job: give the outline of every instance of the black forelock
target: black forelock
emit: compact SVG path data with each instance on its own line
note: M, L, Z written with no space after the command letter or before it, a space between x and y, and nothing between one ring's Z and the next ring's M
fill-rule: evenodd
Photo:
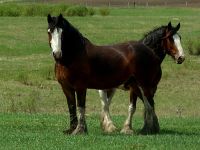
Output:
M56 28L63 28L61 29L66 28L70 26L70 24L67 20L63 18L59 19L59 16L55 17L56 16L52 17L51 16L51 21L52 22L48 23L48 30L49 28L51 32Z
M48 30L49 28L52 33L53 31L56 27L57 21L57 17L53 17L50 19L52 19L50 23L48 23Z

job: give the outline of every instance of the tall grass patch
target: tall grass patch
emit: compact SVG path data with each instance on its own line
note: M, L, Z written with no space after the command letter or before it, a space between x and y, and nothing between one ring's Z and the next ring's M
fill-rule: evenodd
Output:
M99 11L100 15L104 16L108 16L110 13L110 9L106 8L100 8Z
M35 4L0 4L0 16L10 16L14 17L23 16L47 16L48 14L57 15L61 13L68 16L84 16L89 15L91 16L95 14L96 12L94 8L84 6L76 5L72 6L64 4L53 4L55 5L49 4L37 4L33 3Z
M87 7L83 6L72 6L74 7L69 7L71 8L67 9L66 14L68 16L86 16L88 14L88 10Z
M23 15L22 14L22 10L20 6L15 4L0 4L0 16L11 16L15 17Z
M192 55L198 55L199 57L200 53L200 43L197 39L196 41L191 39L190 38L187 42L187 46L189 54Z
M73 6L68 8L65 13L65 15L70 16L81 16L81 17L89 15L91 16L95 15L96 12L95 9L91 8L92 7L88 8L85 6L80 6L76 5L78 6Z

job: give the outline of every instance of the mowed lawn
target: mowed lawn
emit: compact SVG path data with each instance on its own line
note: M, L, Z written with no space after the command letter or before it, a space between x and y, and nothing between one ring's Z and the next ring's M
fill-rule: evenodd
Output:
M88 90L86 107L87 119L89 134L84 136L67 136L62 134L62 130L69 126L67 102L61 89L54 77L54 63L48 43L47 32L47 24L46 17L0 17L0 113L0 149L200 149L200 143L200 56L191 56L188 52L188 43L193 42L198 43L200 38L200 10L195 8L162 8L154 7L146 8L142 7L137 9L112 8L109 16L104 17L97 15L90 17L69 17L67 18L73 25L79 29L81 33L93 42L99 45L116 43L131 40L139 40L147 32L158 26L167 25L170 20L174 26L181 22L181 28L179 32L182 37L182 45L185 50L186 56L185 62L181 65L177 65L170 57L166 57L162 65L163 76L155 96L156 112L159 118L161 129L161 133L158 135L145 136L137 135L123 135L118 132L111 134L103 134L100 128L99 115L101 110L100 99L96 90ZM111 111L115 124L120 130L126 117L128 106L129 93L119 90L114 97L111 107ZM141 129L143 121L143 105L139 99L137 109L133 123L136 133Z

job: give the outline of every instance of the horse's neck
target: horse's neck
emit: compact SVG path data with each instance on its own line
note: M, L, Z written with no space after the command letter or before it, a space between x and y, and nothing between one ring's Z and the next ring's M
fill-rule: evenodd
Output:
M142 43L150 48L155 55L160 61L161 63L163 61L166 55L166 54L162 47L162 41L158 41L148 40L148 42L145 41L145 38L141 40Z
M70 65L74 62L79 58L80 58L84 55L85 55L86 51L85 53L85 38L83 37L76 36L72 36L72 38L66 37L65 40L69 42L65 42L65 44L63 46L63 55L61 59L60 59L56 61L60 61L58 62L65 65L65 66L69 66Z

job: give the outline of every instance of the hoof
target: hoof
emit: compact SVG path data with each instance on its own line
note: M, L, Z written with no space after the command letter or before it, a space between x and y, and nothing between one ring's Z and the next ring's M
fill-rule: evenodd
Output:
M63 133L67 135L71 134L75 129L69 128L71 129L64 130Z
M102 127L103 131L107 133L111 133L116 131L117 129L114 125L113 123L108 123L110 124L104 124Z
M115 126L110 118L105 116L103 113L101 116L101 120L100 125L103 131L103 132L110 133L111 133L117 130L116 126Z
M160 129L160 128L156 126L150 127L144 126L140 132L140 134L144 135L157 134L159 133Z
M140 130L140 134L146 135L153 134L158 134L160 132L160 128L157 116L155 115L152 116L154 117L149 119L149 121L146 117L145 120L144 125L141 131Z
M76 129L70 134L74 135L85 134L87 134L87 127L81 126L78 125Z
M135 133L135 131L129 127L127 126L125 126L120 132L120 133L130 135Z

